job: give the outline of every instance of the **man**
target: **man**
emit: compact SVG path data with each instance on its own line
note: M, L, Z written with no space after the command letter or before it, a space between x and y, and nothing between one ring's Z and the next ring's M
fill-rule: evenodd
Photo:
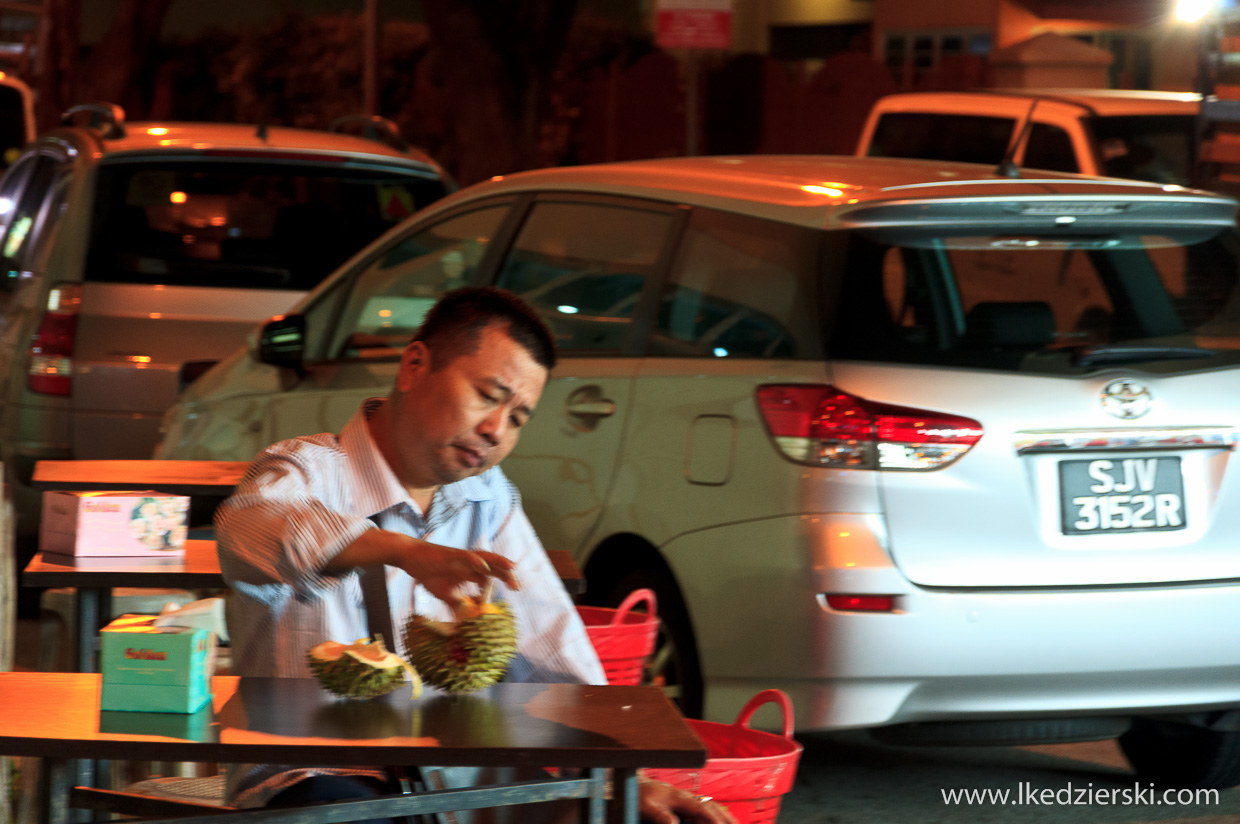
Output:
M534 412L555 361L554 339L535 313L511 293L492 288L466 288L447 293L428 314L421 329L403 353L396 381L387 399L367 400L338 436L323 434L287 440L263 451L215 518L221 566L232 590L229 623L236 673L251 676L307 676L306 650L324 640L350 641L370 634L364 604L379 604L370 617L391 611L394 627L404 627L413 612L449 621L464 584L480 584L492 577L517 618L520 648L508 671L510 681L606 683L606 678L578 616L523 511L517 491L498 468ZM229 772L229 795L234 804L256 806L361 797L386 792L386 774L366 768L309 769L248 764ZM657 781L641 782L641 816L654 822L698 821L725 824L733 819L719 806ZM400 632L383 640L403 654Z

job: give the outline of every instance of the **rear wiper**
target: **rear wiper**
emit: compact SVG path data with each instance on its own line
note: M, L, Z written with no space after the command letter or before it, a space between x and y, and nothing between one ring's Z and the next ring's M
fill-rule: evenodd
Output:
M1185 346L1129 345L1099 345L1084 348L1079 351L1074 360L1075 365L1085 367L1103 364L1132 363L1149 361L1206 358L1218 353L1214 350Z

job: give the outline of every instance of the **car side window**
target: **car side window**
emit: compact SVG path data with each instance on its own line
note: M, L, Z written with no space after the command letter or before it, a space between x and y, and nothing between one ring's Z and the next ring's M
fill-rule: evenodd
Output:
M358 274L342 311L330 351L336 359L366 360L398 357L420 325L427 311L444 292L468 284L489 242L507 213L508 203L483 208L456 215L404 237L375 256Z
M772 358L821 357L821 349L810 314L813 262L813 232L791 225L699 208L692 214L667 284L659 302L656 322L649 344L649 354L658 356Z
M1023 167L1074 173L1081 172L1070 136L1064 129L1050 124L1035 122L1031 126L1024 155Z
M531 304L553 331L560 350L618 350L623 348L640 295L656 269L674 214L670 211L607 203L547 201L534 204L504 261L495 285L511 290Z

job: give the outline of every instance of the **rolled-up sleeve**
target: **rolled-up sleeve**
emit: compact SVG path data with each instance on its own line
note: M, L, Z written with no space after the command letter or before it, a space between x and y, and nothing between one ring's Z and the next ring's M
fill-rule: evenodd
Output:
M218 509L215 518L218 552L222 572L230 585L243 584L253 586L280 584L290 587L299 599L308 600L332 586L335 576L322 572L328 562L374 524L369 520L325 505L323 501L340 497L319 487L341 476L331 468L341 458L310 440L276 450L270 449L260 453L235 491Z

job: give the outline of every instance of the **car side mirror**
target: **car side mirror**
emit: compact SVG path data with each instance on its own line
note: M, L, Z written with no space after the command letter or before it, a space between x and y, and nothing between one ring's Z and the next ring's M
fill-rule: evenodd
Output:
M256 359L260 362L279 367L293 369L300 375L303 371L305 348L305 317L298 314L276 316L262 325L259 331Z

